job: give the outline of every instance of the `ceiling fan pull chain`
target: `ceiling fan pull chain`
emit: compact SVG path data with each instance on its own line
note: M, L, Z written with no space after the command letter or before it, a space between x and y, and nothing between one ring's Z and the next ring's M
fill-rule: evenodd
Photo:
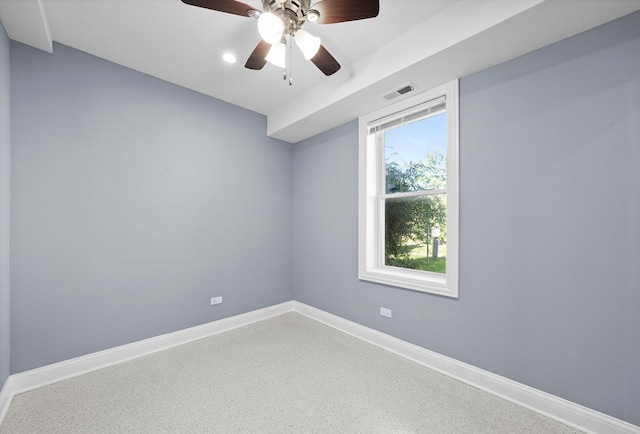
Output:
M287 53L287 45L288 47L289 43L287 40L287 35L283 35L283 42L285 46L285 58L283 76L283 80L287 81L288 75L288 65L289 61Z
M285 64L283 74L283 80L285 80L286 82L288 75L288 70L287 66L288 62L287 55L287 50L286 50L288 43L286 36L286 34L283 38L283 39L285 46Z
M292 39L293 37L290 32L287 36L288 42L288 56L287 56L289 72L289 85L291 86L293 81L292 72L292 46L293 42Z

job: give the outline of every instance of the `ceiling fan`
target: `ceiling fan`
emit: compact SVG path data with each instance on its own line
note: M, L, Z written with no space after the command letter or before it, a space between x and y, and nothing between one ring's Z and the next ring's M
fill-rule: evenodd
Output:
M301 50L305 58L312 61L326 76L332 75L340 69L340 64L322 45L320 39L303 30L302 26L307 22L326 24L345 22L376 17L379 12L379 0L321 0L312 5L310 0L262 0L263 11L259 11L252 6L236 0L181 0L186 4L236 15L257 18L259 34L262 38L247 60L245 67L249 69L260 70L269 62L281 67L285 68L286 51L287 45L291 51L292 39Z

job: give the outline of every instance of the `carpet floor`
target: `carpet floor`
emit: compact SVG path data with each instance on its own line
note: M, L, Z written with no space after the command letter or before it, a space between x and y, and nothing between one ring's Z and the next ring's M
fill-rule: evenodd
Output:
M509 433L575 434L579 431L429 369L296 313L289 313L63 381L15 396L0 427L1 434L42 433L416 433Z

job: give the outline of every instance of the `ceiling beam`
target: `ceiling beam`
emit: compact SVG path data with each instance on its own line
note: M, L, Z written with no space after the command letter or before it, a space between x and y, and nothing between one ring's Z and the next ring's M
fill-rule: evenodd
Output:
M452 5L343 71L339 71L334 77L268 114L267 134L272 137L295 143L393 103L383 99L383 95L409 82L413 83L417 89L410 96L457 78L463 77L509 60L640 9L640 1L618 0L599 1L585 0L580 2L540 0L515 2L466 0L452 3Z
M10 39L17 41L40 49L49 53L53 52L53 42L42 0L2 0L0 3L0 18Z

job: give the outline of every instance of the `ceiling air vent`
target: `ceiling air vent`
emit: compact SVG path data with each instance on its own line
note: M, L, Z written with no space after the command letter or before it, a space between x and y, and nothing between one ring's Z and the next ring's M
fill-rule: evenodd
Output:
M387 100L391 100L399 96L401 96L415 90L415 86L411 83L409 83L391 92L384 95L382 96Z

